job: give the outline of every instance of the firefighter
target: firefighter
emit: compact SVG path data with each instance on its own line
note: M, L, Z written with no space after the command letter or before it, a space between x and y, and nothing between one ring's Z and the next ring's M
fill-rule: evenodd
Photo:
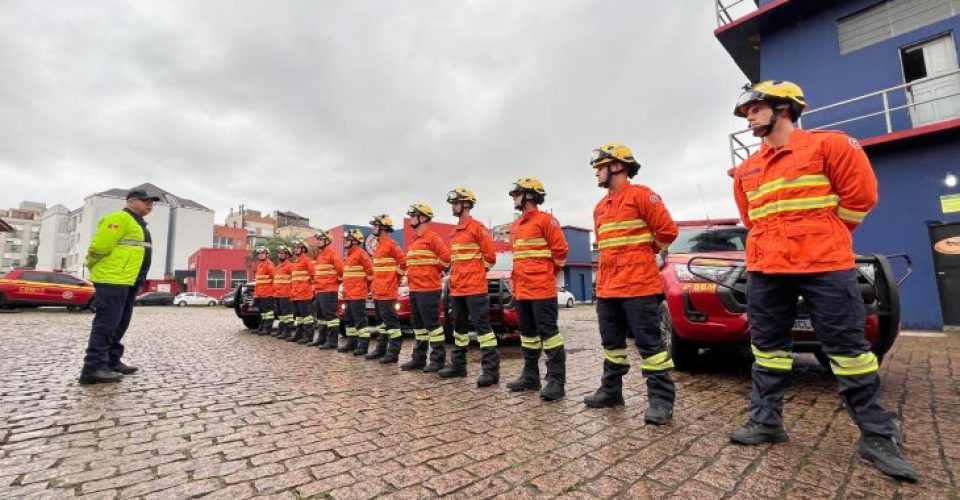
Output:
M305 344L311 341L314 331L314 316L312 308L314 299L314 289L313 282L315 271L314 261L309 254L309 246L301 240L294 240L292 244L294 256L293 269L291 275L291 299L293 300L296 331L285 340Z
M483 224L469 215L477 200L472 192L459 186L447 194L447 201L451 206L453 215L460 219L451 237L451 268L449 282L454 329L455 344L451 357L451 364L438 371L442 378L463 377L467 375L467 352L469 345L468 331L471 324L476 328L481 351L481 373L476 382L478 387L487 387L499 382L500 360L497 348L497 339L489 324L489 302L486 273L496 262L496 255L491 234Z
M513 260L511 282L520 323L521 341L524 363L520 377L506 385L511 391L540 390L540 398L547 401L557 401L565 395L565 352L563 336L557 325L558 311L556 274L562 271L568 252L568 246L559 223L551 214L540 211L538 207L544 203L546 193L543 184L533 177L523 177L514 182L508 194L513 200L514 208L522 213L510 226ZM541 351L545 354L547 384L542 390L538 365Z
M605 353L600 389L583 400L588 407L599 408L623 405L622 378L630 369L625 340L633 337L642 358L641 370L646 382L649 404L643 417L646 424L663 425L672 419L676 389L670 373L674 365L669 351L662 340L658 322L658 295L663 292L655 255L676 239L678 230L662 199L648 187L630 182L641 167L628 147L612 141L594 150L591 161L599 187L607 189L607 194L596 204L593 215L599 255L599 270L596 285L598 324Z
M343 275L343 293L344 313L347 341L336 350L343 353L351 352L355 355L365 355L368 350L370 334L368 327L365 305L373 278L373 271L370 257L362 248L364 236L361 230L355 228L345 232L344 237L344 243L347 248L347 254L344 260Z
M765 81L745 88L734 109L734 115L746 119L754 135L762 139L762 147L734 170L734 193L739 212L747 229L748 313L754 362L752 373L753 384L748 422L731 433L732 442L748 445L789 440L782 419L783 398L793 363L791 331L797 314L798 296L803 298L822 348L829 358L845 407L862 432L857 452L882 472L898 479L915 482L918 476L899 448L899 433L891 414L880 405L879 363L864 335L865 308L857 280L851 234L877 202L877 182L868 158L856 140L836 131L807 131L793 126L807 106L801 87L786 81Z
M442 274L450 265L450 251L438 234L427 226L434 216L432 209L428 204L421 202L410 205L407 214L411 219L410 224L414 231L414 235L407 252L408 280L411 323L414 330L416 343L410 360L401 366L401 370L410 370L421 369L425 372L437 372L445 366L444 330L440 323L439 315L442 290ZM429 349L429 364L426 363Z
M294 307L291 298L291 279L293 268L293 263L289 260L290 254L290 249L285 245L280 245L276 246L276 251L278 262L275 268L275 272L273 282L273 291L276 302L276 308L279 314L279 324L277 332L272 335L276 338L283 338L293 334L294 330Z
M377 245L373 257L373 275L372 290L377 314L382 322L376 348L364 357L369 360L376 359L385 364L398 362L402 344L402 332L397 315L398 309L397 301L400 277L406 274L406 257L399 245L390 235L394 230L392 218L385 214L374 215L370 223L373 235L377 237Z
M334 251L331 246L332 240L331 231L322 230L315 235L318 250L315 259L315 302L317 322L317 331L314 339L309 345L318 346L322 349L332 349L337 347L339 333L340 321L337 315L338 291L343 273L343 261L339 252Z
M273 283L275 271L275 266L270 259L269 250L266 246L256 246L255 251L258 262L255 278L256 285L254 290L255 302L260 313L261 317L261 322L256 334L259 335L268 335L272 332L275 316L274 312Z

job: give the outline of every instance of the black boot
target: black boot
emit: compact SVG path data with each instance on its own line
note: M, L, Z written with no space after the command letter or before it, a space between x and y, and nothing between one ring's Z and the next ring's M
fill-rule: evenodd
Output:
M277 337L281 340L288 341L295 339L298 329L298 325L293 322L289 322L285 324L285 330L283 336Z
M343 345L337 348L337 351L341 353L346 353L351 352L356 349L357 345L357 337L347 337Z
M467 347L455 347L452 353L450 366L440 369L437 373L442 378L465 377L467 376L466 362L467 352Z
M428 348L428 341L417 341L411 355L411 358L408 362L401 365L401 370L409 371L423 368L426 364L426 360Z
M312 323L306 323L301 326L302 330L299 338L296 342L302 345L307 345L316 339L317 334Z
M629 365L612 363L608 360L604 360L603 371L600 388L593 395L585 397L583 401L586 406L593 408L603 408L608 407L621 406L625 404L622 392L622 378L629 370Z
M275 338L280 338L285 334L286 324L286 323L282 321L281 320L277 326L277 330L270 335Z
M538 362L539 364L540 349L522 348L524 363L522 371L519 377L515 380L506 384L510 391L515 392L519 392L529 390L539 390L541 387Z
M547 401L555 401L564 397L565 393L564 384L557 379L548 379L547 384L539 393L540 399Z
M653 404L646 409L644 416L644 421L646 424L659 425L666 425L672 418L672 410L662 405L653 405Z
M755 445L765 443L774 443L785 442L789 440L789 436L783 426L769 425L748 421L746 424L734 430L730 437L730 441L736 443L746 445Z
M565 352L565 348L562 346L544 350L546 368L547 370L546 376L547 384L540 392L541 399L549 401L555 401L565 396L565 361L566 357Z
M400 354L402 347L402 337L388 339L386 354L378 360L382 364L389 364L398 363Z
M364 358L368 360L379 359L383 357L386 353L388 341L387 336L383 331L378 336L376 346L374 350L366 354Z
M438 372L444 368L446 360L445 349L445 345L443 341L429 342L430 349L429 362L422 370L426 373Z
M481 348L481 367L482 371L476 382L478 387L487 387L498 383L500 372L500 361L499 352L496 347Z
M339 329L334 327L325 327L326 331L326 338L324 343L320 347L320 349L328 350L329 349L335 349L338 347L339 333Z
M87 373L82 372L78 380L79 384L84 385L120 382L123 378L123 374L104 368Z
M906 458L895 441L891 438L877 435L866 435L861 437L858 443L858 452L861 457L870 462L879 470L885 474L894 478L907 481L915 484L918 478L916 472Z
M261 322L261 330L260 334L265 336L272 335L273 331L274 318L263 320Z
M356 343L356 347L353 351L353 356L362 356L367 354L369 347L369 342L370 342L369 338L359 338Z
M325 342L326 336L326 325L317 325L317 328L314 334L312 341L306 344L308 346L317 346L321 345Z

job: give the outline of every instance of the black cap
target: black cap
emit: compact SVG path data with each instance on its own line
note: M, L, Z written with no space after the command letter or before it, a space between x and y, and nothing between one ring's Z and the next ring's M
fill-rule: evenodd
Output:
M149 195L145 190L141 189L135 189L128 192L126 196L127 200L131 199L150 200L155 201L160 201L160 197Z

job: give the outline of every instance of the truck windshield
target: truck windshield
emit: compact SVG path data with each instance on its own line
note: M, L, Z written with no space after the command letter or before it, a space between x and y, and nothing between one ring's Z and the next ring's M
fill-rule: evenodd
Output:
M744 251L748 230L743 227L688 228L681 228L678 238L669 246L669 253L697 253L731 251Z

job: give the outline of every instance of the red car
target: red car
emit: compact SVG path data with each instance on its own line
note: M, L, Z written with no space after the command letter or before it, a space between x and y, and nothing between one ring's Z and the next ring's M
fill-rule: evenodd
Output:
M62 272L46 271L40 271L29 269L15 269L5 276L0 278L0 307L28 307L51 306L65 306L70 310L92 310L93 306L94 286L87 281Z
M664 291L659 311L659 321L662 333L669 341L675 365L680 371L695 366L700 349L730 346L747 348L750 344L749 323L746 313L746 272L744 262L745 244L748 230L735 219L681 222L679 237L669 248L665 258L659 257ZM857 257L858 278L867 313L865 334L879 360L892 346L899 332L899 306L898 283L890 265L890 258L902 258L906 263L909 275L910 260L904 255L893 256L871 255ZM800 298L793 334L795 352L813 352L822 365L829 366L829 360L821 351L804 303Z

